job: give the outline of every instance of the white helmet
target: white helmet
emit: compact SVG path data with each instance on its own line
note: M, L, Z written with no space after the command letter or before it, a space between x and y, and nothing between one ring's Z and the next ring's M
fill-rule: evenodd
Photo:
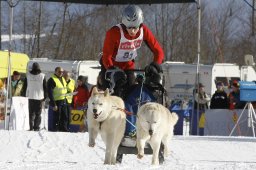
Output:
M143 22L143 13L141 9L141 8L136 5L131 5L127 6L123 11L122 16L122 23L127 27L136 27L136 28L140 26Z

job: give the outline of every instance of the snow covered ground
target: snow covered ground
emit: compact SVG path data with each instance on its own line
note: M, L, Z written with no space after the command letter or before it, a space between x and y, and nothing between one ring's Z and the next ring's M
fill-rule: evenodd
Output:
M70 169L74 170L95 169L139 169L143 170L148 169L197 170L225 169L236 170L240 169L243 170L256 169L256 139L248 137L208 137L186 136L175 136L169 144L171 149L171 153L169 157L167 157L163 165L155 166L150 165L151 159L151 155L147 155L141 160L137 159L136 155L124 155L122 164L112 165L103 165L105 147L100 137L98 137L96 146L93 148L88 147L88 133L78 133L48 132L44 130L39 132L21 131L12 131L0 130L0 144L1 148L0 153L0 169L21 170L19 169L34 170L53 170L65 170Z

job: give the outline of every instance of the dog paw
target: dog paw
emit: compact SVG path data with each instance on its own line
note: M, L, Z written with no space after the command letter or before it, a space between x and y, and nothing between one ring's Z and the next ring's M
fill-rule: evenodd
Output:
M138 159L142 159L143 157L143 155L139 154L137 156Z

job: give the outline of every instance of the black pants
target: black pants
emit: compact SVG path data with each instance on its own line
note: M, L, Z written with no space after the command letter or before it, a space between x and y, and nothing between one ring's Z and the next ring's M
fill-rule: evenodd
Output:
M53 131L55 131L68 132L69 130L70 117L69 113L68 106L66 99L65 100L61 100L55 101L56 104L58 108L56 112L55 110L53 113L53 123L54 121L53 127Z
M40 130L41 118L42 106L42 102L44 101L40 100L29 99L29 120L30 130L34 130L36 131Z
M68 122L68 126L67 124L68 128L68 130L70 125L71 119L71 110L72 104L71 103L67 103L67 108Z

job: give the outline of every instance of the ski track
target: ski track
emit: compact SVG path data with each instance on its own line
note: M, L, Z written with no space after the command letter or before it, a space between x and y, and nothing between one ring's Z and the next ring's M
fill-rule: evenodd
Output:
M0 151L0 155L7 155L0 158L0 169L11 170L19 170L23 169L30 170L64 170L68 169L72 170L93 169L99 169L103 170L108 169L121 169L125 170L132 169L157 169L198 170L224 169L237 170L256 169L256 142L255 138L212 137L182 136L175 136L169 145L170 149L170 155L166 158L163 165L155 166L151 166L152 155L145 155L141 160L137 159L136 155L124 155L123 158L122 164L112 165L103 165L105 153L105 146L99 135L96 141L96 146L92 148L88 146L88 133L59 133L43 131L36 132L20 131L6 131L0 130L0 145L4 146ZM215 147L215 149L209 148L211 147ZM232 150L236 150L233 154ZM229 151L229 155L225 153ZM222 148L224 144L226 147Z

